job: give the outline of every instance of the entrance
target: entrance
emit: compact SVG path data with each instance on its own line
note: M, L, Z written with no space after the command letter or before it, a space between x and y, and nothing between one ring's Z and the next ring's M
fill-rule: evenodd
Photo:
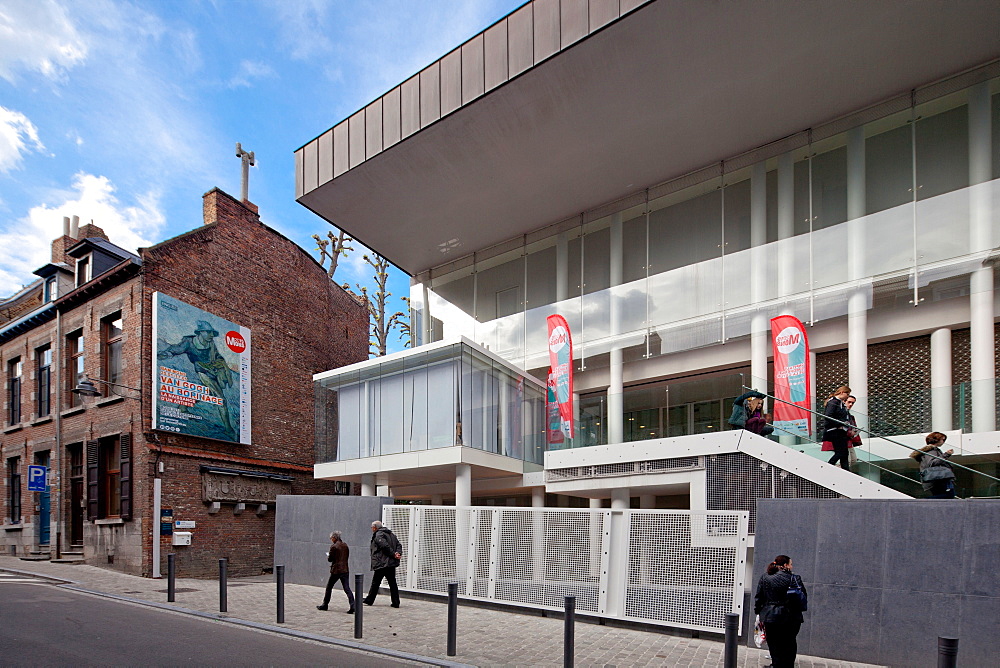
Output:
M52 473L49 467L50 456L48 451L35 453L35 465L44 466L47 470L45 491L37 492L38 507L37 508L36 531L37 541L39 546L49 545L50 541L50 504L51 498L50 489L51 477Z
M83 542L84 508L85 504L84 497L83 452L82 444L72 444L67 447L70 463L70 533L69 540L71 546L81 546Z

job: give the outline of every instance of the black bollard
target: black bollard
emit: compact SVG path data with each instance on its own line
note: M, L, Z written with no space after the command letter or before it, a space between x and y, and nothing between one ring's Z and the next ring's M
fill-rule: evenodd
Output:
M175 563L175 553L171 553L167 555L168 565L167 602L175 602L175 578L176 574Z
M220 612L227 612L227 559L223 558L219 558L219 598Z
M447 631L447 656L456 656L457 650L457 605L458 583L448 583L448 608Z
M575 628L574 630L575 618L575 610L576 596L565 596L564 635L564 668L573 668L574 662Z
M276 565L275 569L277 577L277 623L284 623L285 619L284 610L284 565Z
M958 644L959 638L943 637L938 636L938 668L956 668L957 664Z
M364 597L363 591L364 585L364 573L359 573L355 575L355 607L354 630L354 638L359 639L363 637L363 609L364 605L363 601Z
M734 613L725 614L725 633L724 656L724 668L736 668L737 664L737 644L739 624L739 615Z

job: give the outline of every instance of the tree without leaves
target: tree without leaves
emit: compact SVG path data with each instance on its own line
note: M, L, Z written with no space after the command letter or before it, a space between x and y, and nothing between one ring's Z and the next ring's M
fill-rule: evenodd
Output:
M388 298L392 295L387 291L388 269L389 263L387 259L373 252L374 260L368 255L363 256L363 260L375 270L374 278L377 288L373 300L368 294L367 288L357 285L361 292L361 297L368 309L371 322L371 338L369 344L372 353L376 356L384 356L387 352L387 342L389 334L394 330L399 330L399 339L405 339L405 347L412 347L412 342L408 313L399 311L387 316L387 306ZM409 305L409 297L401 297L402 301Z
M332 231L327 231L327 239L323 239L318 235L311 235L317 244L317 250L320 256L320 265L325 268L328 276L332 280L341 256L346 256L348 252L354 250L353 246L348 245L354 240L351 237L347 236L343 230L339 230L337 235ZM325 266L328 259L330 263L328 268Z

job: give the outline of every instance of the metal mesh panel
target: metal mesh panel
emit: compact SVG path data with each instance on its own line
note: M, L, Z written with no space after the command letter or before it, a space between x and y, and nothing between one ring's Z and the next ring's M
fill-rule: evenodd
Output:
M740 563L746 529L741 527L741 517L733 514L693 513L674 514L631 512L630 517L629 542L629 564L627 578L625 612L627 617L648 620L657 620L676 625L716 628L723 624L726 614L733 611L734 573Z
M593 475L598 476L630 475L636 472L638 466L633 462L626 462L622 463L618 463L594 466L592 469Z
M640 462L641 470L651 472L671 469L690 468L697 468L700 464L698 457L681 457L683 458L653 460Z
M841 495L814 482L780 469L773 469L776 480L775 490L776 498L840 498Z
M912 338L870 345L868 349L869 377L869 415L874 426L879 427L878 431L899 434L926 432L930 430L930 336Z
M383 524L392 531L403 546L403 552L400 565L398 569L400 586L407 581L404 575L409 572L410 560L410 528L411 508L404 506L383 506Z
M745 514L678 511L632 511L404 506L386 506L383 518L405 545L402 565L409 577L400 580L403 588L444 593L449 582L457 581L464 596L543 608L562 609L565 595L577 596L577 610L610 616L722 632L725 612L739 612L742 604L742 574L747 536Z
M665 470L688 469L700 467L699 457L680 457L678 458L650 460L635 462L618 463L603 465L572 467L557 469L550 469L545 472L546 481L554 481L584 478L605 477L659 472Z

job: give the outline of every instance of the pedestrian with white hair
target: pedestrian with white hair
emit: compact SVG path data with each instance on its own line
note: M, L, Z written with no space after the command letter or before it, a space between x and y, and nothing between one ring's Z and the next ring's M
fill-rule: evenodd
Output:
M370 549L371 555L371 567L374 572L371 587L364 601L365 605L373 606L383 579L387 581L390 589L391 607L400 608L400 601L395 571L400 564L400 560L402 556L402 545L394 534L379 521L374 521L371 526L373 532Z

